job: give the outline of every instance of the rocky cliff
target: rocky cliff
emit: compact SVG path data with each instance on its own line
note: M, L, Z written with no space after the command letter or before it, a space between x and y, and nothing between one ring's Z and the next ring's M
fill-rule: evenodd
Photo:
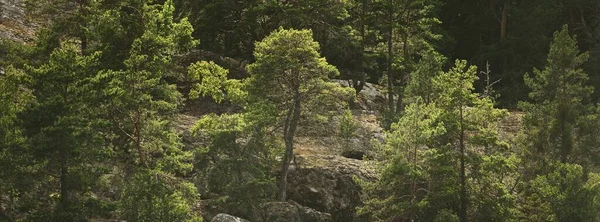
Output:
M23 42L29 42L33 40L35 35L35 31L39 27L37 22L26 13L25 9L24 0L0 0L0 39L9 39L14 41Z

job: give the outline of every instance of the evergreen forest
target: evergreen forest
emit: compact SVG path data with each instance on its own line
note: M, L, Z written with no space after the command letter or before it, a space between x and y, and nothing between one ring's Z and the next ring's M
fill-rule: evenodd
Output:
M305 222L341 221L440 222L550 221L565 222L600 222L600 1L596 0L0 0L0 221L182 222L187 221L238 222L242 221Z

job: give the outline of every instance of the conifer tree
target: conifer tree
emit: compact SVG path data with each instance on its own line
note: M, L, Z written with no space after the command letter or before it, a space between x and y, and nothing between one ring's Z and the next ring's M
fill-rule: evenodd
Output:
M327 82L328 78L340 74L335 67L327 63L326 59L319 55L319 44L312 39L312 32L308 30L287 30L280 28L269 35L262 41L257 43L254 54L256 61L248 66L249 78L246 83L249 96L249 103L257 105L261 113L268 113L274 118L276 127L282 127L285 150L280 175L278 198L282 201L286 201L287 179L290 163L293 158L294 138L302 116L308 110L316 113L320 110L325 110L325 107L311 106L310 110L306 106L320 100L323 101L321 94L342 95L349 95L335 83Z
M0 169L0 192L3 196L0 199L0 204L4 206L0 210L0 220L7 221L14 221L19 212L32 212L36 202L41 202L40 198L36 196L34 191L40 179L39 172L44 164L35 164L28 145L28 139L24 131L23 121L19 117L36 102L30 87L31 77L22 70L17 69L12 66L9 66L2 70L2 75L0 75Z
M244 107L243 112L238 114L207 115L199 120L194 129L197 135L208 135L211 141L200 156L209 155L222 170L236 174L229 179L221 180L207 179L214 182L211 186L218 184L230 184L226 187L237 185L243 188L234 190L212 187L223 195L230 195L237 193L237 197L225 196L225 202L242 203L248 208L242 214L249 215L256 206L256 202L270 198L269 191L272 177L266 176L281 145L276 141L281 140L279 129L283 129L283 139L285 143L281 175L285 179L290 162L293 158L293 147L295 131L303 119L318 115L330 116L330 110L339 110L354 93L352 89L340 87L337 83L327 82L329 76L338 74L335 68L326 63L325 59L319 56L317 43L313 41L310 30L279 29L257 44L255 55L258 60L247 67L251 77L241 80L227 79L228 71L212 62L198 62L189 67L189 77L198 83L193 85L189 97L210 96L217 102L228 101ZM279 180L279 199L285 197L286 185L285 180ZM215 170L211 173L224 172Z
M588 58L588 53L580 53L577 47L577 41L569 35L568 26L564 25L561 30L554 33L554 39L550 47L546 68L539 70L534 68L533 75L527 73L524 78L526 85L532 89L529 95L531 102L521 102L520 107L527 113L524 118L524 132L526 132L526 147L529 148L527 158L531 159L533 164L537 164L542 169L551 162L557 160L563 163L579 163L586 167L588 162L586 158L593 154L590 144L584 144L580 139L584 137L585 130L580 127L585 126L588 116L592 114L593 108L589 103L594 88L586 84L588 77L581 67Z
M178 22L174 18L174 7L170 0L160 4L153 4L149 1L127 1L100 14L94 26L98 32L94 34L95 46L105 50L106 55L99 59L104 69L93 80L94 87L102 89L96 99L104 113L99 117L106 120L107 124L103 128L109 143L121 165L122 175L120 200L121 216L128 220L175 221L199 220L198 214L190 208L196 205L198 198L197 190L192 184L174 176L188 174L193 167L191 163L192 153L184 150L179 137L173 129L174 118L182 101L182 97L174 85L167 82L166 78L170 73L174 55L187 51L197 43L191 36L193 29L185 18ZM139 22L132 24L128 17L136 17ZM121 14L131 10L135 13ZM114 18L110 15L122 15Z
M435 138L445 133L445 128L438 120L442 111L432 104L425 104L419 99L407 106L405 112L398 122L392 124L391 130L386 133L386 139L383 156L390 157L384 159L378 168L381 178L374 183L361 183L371 198L365 201L365 206L360 208L358 213L368 215L378 221L389 221L401 219L418 219L423 206L427 204L425 199L429 191L427 186L428 180L426 153Z
M427 94L431 98L428 104L423 104L421 96L417 93L398 123L393 124L385 144L388 152L381 170L381 178L374 184L367 184L367 190L375 194L375 198L369 199L362 213L372 211L374 217L380 220L390 220L394 218L421 219L426 221L441 220L456 216L462 221L481 219L496 221L503 221L512 217L513 199L510 193L503 192L506 188L504 175L515 176L517 160L507 149L507 144L500 139L498 132L498 122L507 115L507 111L494 108L490 98L480 96L474 92L474 82L477 78L475 66L467 67L466 61L456 61L455 67L446 72L441 72L430 81L432 88ZM503 202L502 207L495 207L497 202ZM479 202L482 198L490 202Z
M433 83L433 79L443 71L442 69L447 60L444 56L433 50L428 50L423 53L421 58L414 68L414 70L410 74L409 80L404 91L404 96L405 100L404 103L408 104L413 103L420 98L425 103L433 102L437 92L434 91Z
M525 83L532 89L529 95L531 102L519 102L520 107L526 112L523 122L523 144L526 149L524 157L531 160L525 167L524 179L528 179L524 185L521 211L527 217L558 221L590 221L596 219L598 211L598 201L600 188L596 185L598 178L597 174L589 172L597 166L596 160L598 127L597 123L597 110L590 103L590 98L594 88L587 84L588 77L581 67L588 60L588 53L580 53L576 39L569 35L568 25L564 25L560 31L556 31L548 55L546 67L542 70L534 69L533 76L525 74Z
M475 65L467 67L466 61L459 61L457 60L454 67L438 76L433 81L434 88L439 91L438 96L434 102L444 111L439 121L443 121L447 131L442 138L441 149L451 149L458 161L458 173L459 185L458 189L460 202L460 206L458 214L461 221L468 221L470 205L469 177L468 172L475 173L474 168L466 169L477 165L469 159L477 159L471 156L477 156L477 151L474 149L484 149L484 153L488 155L496 154L492 150L508 146L500 140L498 133L498 122L508 114L507 110L503 110L494 108L491 99L486 97L480 97L474 90L474 82L478 79Z
M246 108L240 113L207 114L201 117L192 129L194 136L208 139L207 145L198 148L195 157L195 165L200 173L195 179L204 192L210 195L209 203L223 208L225 212L246 218L260 220L257 216L260 203L272 200L276 192L275 185L275 179L270 172L276 167L275 156L278 152L280 145L271 134L272 130L268 129L271 117L251 110L255 105L247 103L248 95L243 81L235 79L227 79L228 71L212 62L201 61L191 65L188 72L190 78L195 83L192 87L190 94L190 99L197 99L201 96L208 96L218 103L228 102Z
M96 139L92 127L93 120L88 119L91 105L84 100L88 97L84 84L96 74L98 53L90 56L82 56L78 53L75 45L65 43L65 45L55 49L46 63L32 70L34 94L36 98L36 105L27 111L27 129L32 138L32 152L41 161L47 161L46 167L58 175L58 189L55 194L58 198L53 215L54 220L78 220L86 217L81 209L82 195L86 192L85 187L90 186L96 180L99 175L95 175L91 166L83 163L89 162L101 152L101 146Z

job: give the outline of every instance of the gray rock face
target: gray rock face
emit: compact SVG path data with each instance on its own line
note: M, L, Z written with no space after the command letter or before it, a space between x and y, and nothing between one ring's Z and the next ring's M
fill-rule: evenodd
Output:
M24 16L23 4L23 0L0 0L0 21L4 22L5 21L18 19L22 19Z
M248 222L250 221L241 218L229 215L228 214L220 213L221 214L217 214L211 221L212 222Z
M37 25L31 22L27 17L25 11L24 0L0 0L0 39L9 39L15 41L22 42L26 42L32 40L34 36Z
M263 205L263 221L268 222L327 222L331 221L331 215L327 213L323 213L307 207L299 205L299 204L293 201L286 202L270 202Z
M377 89L375 85L370 83L366 83L363 89L359 93L356 99L357 99L356 108L363 110L367 110L371 111L378 110L382 109L382 104L385 104L386 99L385 95L381 93L381 90ZM344 80L339 80L337 79L333 81L338 83L343 86L350 87L348 81Z
M289 182L288 197L302 205L312 208L318 211L330 213L333 221L364 221L357 216L355 208L361 204L360 197L362 193L361 188L354 179L354 176L364 180L374 180L374 169L369 168L363 161L333 155L329 156L312 156L309 160L305 160L304 157L299 157L302 167L298 168L292 168L288 177Z

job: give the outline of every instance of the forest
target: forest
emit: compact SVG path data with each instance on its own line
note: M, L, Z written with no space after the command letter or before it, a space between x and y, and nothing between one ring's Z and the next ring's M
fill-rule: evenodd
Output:
M596 0L0 0L0 221L212 221L217 222L252 221L310 222L327 221L461 222L474 221L549 221L572 222L600 221L600 1Z

